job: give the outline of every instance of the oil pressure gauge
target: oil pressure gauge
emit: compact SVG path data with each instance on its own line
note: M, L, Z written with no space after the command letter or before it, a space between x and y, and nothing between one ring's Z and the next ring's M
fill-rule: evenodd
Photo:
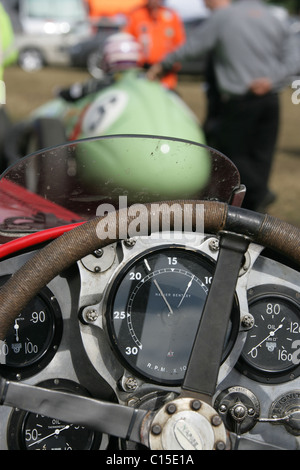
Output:
M254 326L249 330L240 361L240 366L245 374L259 381L266 382L282 382L293 379L300 374L299 360L297 356L300 343L300 301L298 297L298 293L284 286L274 285L264 285L253 288L248 292L249 310L254 319Z

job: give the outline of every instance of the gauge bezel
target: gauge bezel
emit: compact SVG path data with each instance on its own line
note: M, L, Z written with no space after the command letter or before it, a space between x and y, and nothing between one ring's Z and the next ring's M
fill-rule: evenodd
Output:
M296 364L286 368L286 369L279 371L273 371L254 366L246 361L241 354L236 366L239 371L244 375L260 383L273 384L277 384L292 381L300 375L300 365ZM269 296L270 296L290 302L299 309L299 324L300 322L300 293L284 285L278 284L264 284L252 287L247 291L247 295L249 307L254 303Z
M24 438L25 427L28 415L33 413L24 410L14 409L10 415L7 427L7 440L8 450L27 450ZM37 387L77 394L82 396L91 397L90 393L81 385L68 379L62 379L52 379L46 380L37 384ZM99 450L102 440L102 433L90 430L93 435L93 439L90 450Z
M58 301L52 292L48 287L44 287L36 296L38 298L47 306L51 320L52 335L48 345L38 357L28 364L14 366L10 365L0 364L0 373L4 378L12 380L22 380L30 377L36 374L45 368L51 361L57 352L63 333L63 324L62 313ZM4 276L0 278L3 280Z
M122 280L137 262L150 254L163 252L170 249L177 250L191 254L203 261L213 277L216 264L215 260L207 254L201 251L179 244L167 244L162 246L150 248L142 251L129 260L117 273L111 283L111 287L105 298L104 305L103 325L109 339L113 352L124 368L136 377L147 382L163 386L181 386L183 379L176 380L162 379L156 379L149 373L139 371L126 360L120 351L118 345L118 340L115 336L112 324L112 313L115 296ZM237 294L235 294L231 315L232 323L232 330L223 356L222 363L226 360L233 348L239 331L240 315L240 309Z

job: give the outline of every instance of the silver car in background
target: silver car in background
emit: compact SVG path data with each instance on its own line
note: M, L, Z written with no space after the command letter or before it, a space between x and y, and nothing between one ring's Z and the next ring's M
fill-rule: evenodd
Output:
M7 0L2 2L11 16L15 31L15 37L16 45L19 51L19 64L21 68L27 71L34 71L39 69L46 65L70 65L70 57L68 51L71 46L79 41L87 38L92 35L92 30L84 0Z

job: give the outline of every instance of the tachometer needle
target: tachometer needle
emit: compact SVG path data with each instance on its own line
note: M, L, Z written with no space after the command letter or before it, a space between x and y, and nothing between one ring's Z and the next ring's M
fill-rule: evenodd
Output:
M160 293L163 299L169 310L170 314L174 315L172 314L174 313L173 311L165 296L156 279L153 280L155 281L153 281L155 285Z
M193 275L187 286L187 287L177 307L178 308L179 308L185 297L193 281L194 277L194 275Z
M172 314L172 316L174 312L173 311L165 296L156 279L154 279L154 283L162 297L169 310L170 314ZM151 268L146 258L144 259L144 263L148 271L151 272Z

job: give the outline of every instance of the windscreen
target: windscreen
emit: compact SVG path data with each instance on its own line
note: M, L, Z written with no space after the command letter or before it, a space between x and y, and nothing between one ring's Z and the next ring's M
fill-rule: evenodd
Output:
M47 227L61 225L90 219L96 216L99 205L104 204L117 209L121 206L148 202L178 200L216 200L230 203L235 190L240 187L239 173L233 163L222 154L205 146L188 141L154 136L129 135L131 136L109 136L76 141L33 154L20 160L3 174L0 180L0 229L10 231L15 225L17 220L27 219L40 215L38 229L43 229L42 216L47 220Z

